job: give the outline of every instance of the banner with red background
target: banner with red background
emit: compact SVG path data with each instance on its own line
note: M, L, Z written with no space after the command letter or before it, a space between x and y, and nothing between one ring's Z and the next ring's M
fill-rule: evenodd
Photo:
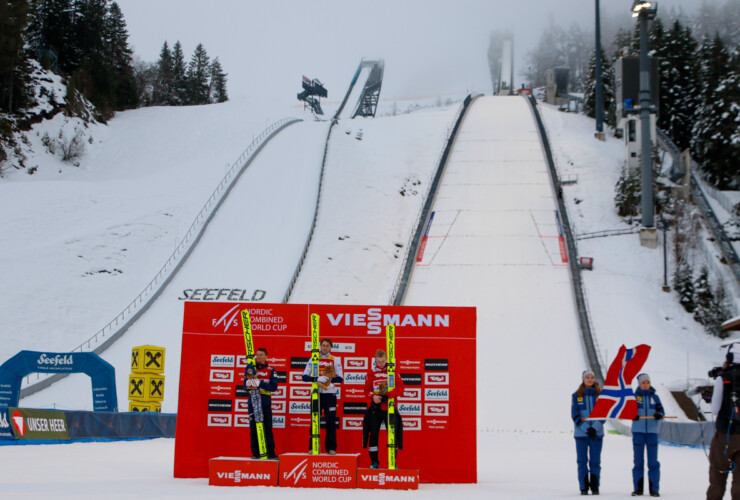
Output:
M302 381L301 376L310 355L310 314L320 314L320 338L331 338L334 344L332 353L341 359L344 376L337 408L339 453L360 453L359 467L369 466L367 451L362 448L362 419L368 403L363 390L365 373L371 367L376 349L385 349L385 326L391 323L396 326L396 365L407 389L397 399L397 407L403 418L404 446L397 457L400 469L418 469L421 482L448 483L473 483L477 481L476 444L476 310L470 307L371 306L185 302L174 469L174 477L208 477L208 459L221 456L250 456L247 395L244 389L245 350L240 311L245 308L250 310L255 348L264 347L268 350L268 363L278 372L279 388L272 396L274 435L277 453L308 453L310 428L310 384ZM384 430L381 434L381 465L387 464Z

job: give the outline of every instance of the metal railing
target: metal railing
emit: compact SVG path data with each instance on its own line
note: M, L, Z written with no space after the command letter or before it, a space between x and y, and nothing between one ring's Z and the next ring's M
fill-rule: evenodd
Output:
M401 305L404 299L417 254L428 222L437 191L458 131L464 117L472 102L483 94L474 95L468 95L463 102L462 106L454 125L448 132L448 137L445 147L441 152L437 164L437 168L425 198L425 202L420 210L415 223L416 228L407 241L403 270L398 277L389 301L392 305Z
M576 240L580 240L612 236L639 233L641 228L639 227L632 227L630 228L626 228L610 230L603 230L594 232L577 234L575 236Z
M239 177L269 140L286 127L303 120L299 118L284 118L271 124L257 136L233 163L197 215L186 233L167 260L157 273L137 296L119 313L109 322L88 339L70 350L72 352L90 350L98 354L102 352L121 336L141 314L146 311L185 261L200 238L208 224ZM36 382L31 384L30 375L26 377L27 386L21 391L21 398L30 395L64 377L58 374L46 376L36 373Z
M576 240L572 231L566 206L562 196L562 190L545 127L538 110L536 99L532 96L528 99L531 110L536 122L551 178L552 185L559 213L569 261L568 263L570 271L577 313L584 347L590 367L593 371L598 382L603 383L604 378L600 356L591 325L588 305L585 298L584 287L578 260Z

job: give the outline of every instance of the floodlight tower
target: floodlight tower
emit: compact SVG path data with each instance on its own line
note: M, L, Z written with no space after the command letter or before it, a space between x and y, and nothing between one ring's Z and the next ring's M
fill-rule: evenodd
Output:
M603 129L604 110L602 88L602 70L600 20L600 5L599 0L595 0L595 114L596 128L595 137L600 140L604 141L605 137Z
M634 0L632 8L632 16L639 18L640 28L640 86L639 96L641 131L641 185L642 207L642 224L644 229L651 229L655 228L654 219L654 210L652 176L652 152L650 128L651 103L650 88L650 72L648 56L648 21L654 19L657 13L657 3L645 0Z

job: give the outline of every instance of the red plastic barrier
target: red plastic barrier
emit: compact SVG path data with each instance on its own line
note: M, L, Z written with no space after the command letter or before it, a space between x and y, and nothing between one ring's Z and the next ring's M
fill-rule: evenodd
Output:
M320 315L320 335L333 339L335 355L341 358L344 376L337 412L339 453L360 453L358 467L369 466L367 451L362 448L362 419L367 402L363 389L365 373L371 365L376 349L385 349L385 325L392 322L396 327L397 369L404 379L406 390L397 399L397 406L404 419L404 449L398 453L398 468L419 470L421 482L448 483L473 483L477 481L476 444L476 308L462 307L364 306L186 302L185 306L174 466L174 477L208 477L208 461L216 456L250 456L248 418L242 387L244 366L244 342L239 313L244 307L250 310L256 347L267 347L269 364L277 370L281 379L279 391L273 395L273 422L277 453L307 453L309 446L310 420L310 400L301 377L310 349L309 317L312 312ZM381 467L387 463L384 430L381 436Z

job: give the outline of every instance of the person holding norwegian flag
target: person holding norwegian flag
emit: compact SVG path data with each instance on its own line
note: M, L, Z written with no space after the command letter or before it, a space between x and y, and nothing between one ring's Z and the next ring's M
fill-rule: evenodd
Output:
M650 496L659 497L660 464L657 458L658 452L658 435L659 427L658 422L663 418L665 413L660 399L655 390L651 385L650 378L647 373L642 373L637 376L639 387L635 392L635 396L637 404L637 413L632 422L632 435L634 455L633 480L634 488L631 496L642 496L644 489L644 463L645 449L647 448L649 489Z
M601 391L600 385L596 382L594 373L590 368L582 372L582 383L572 395L571 416L575 426L574 433L576 444L578 471L578 478L581 495L587 495L589 490L595 495L599 494L599 481L601 469L600 460L603 442L604 430L604 420L587 420Z

